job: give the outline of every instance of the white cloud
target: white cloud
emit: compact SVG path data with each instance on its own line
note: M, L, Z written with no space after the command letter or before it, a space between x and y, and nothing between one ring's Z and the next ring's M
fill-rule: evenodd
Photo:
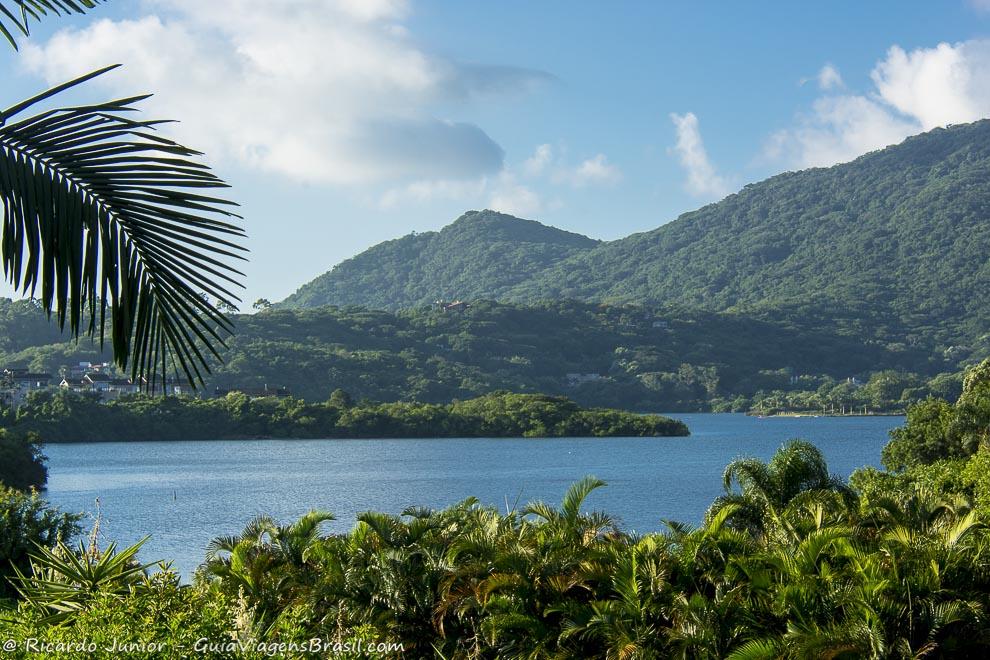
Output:
M990 41L976 40L952 45L943 42L934 48L915 50L909 53L896 46L888 51L887 58L878 64L871 75L880 98L903 114L913 117L926 129L953 123L971 122L990 114Z
M488 204L490 209L521 217L534 217L544 210L544 205L540 195L527 186L520 183L511 172L505 171L499 178Z
M547 144L541 144L536 149L533 155L524 162L522 168L524 172L530 176L539 176L544 173L553 160L553 151L551 145Z
M861 96L837 96L818 99L814 104L811 114L800 119L796 127L774 133L767 146L766 155L775 160L782 159L801 168L832 165L836 163L849 161L867 152L899 142L905 137L918 131L917 125L894 116L882 104Z
M546 74L512 67L464 65L430 55L417 46L402 23L408 13L407 2L396 0L150 0L155 13L133 20L100 20L83 29L62 30L43 44L27 44L23 60L28 68L54 83L116 61L127 65L101 82L116 95L156 91L146 106L156 115L183 120L171 132L212 156L303 181L340 184L476 178L497 173L503 166L503 151L480 127L441 115L436 108L453 109L477 96L528 90L550 78Z
M685 187L692 195L709 198L718 198L728 193L729 186L726 180L718 174L709 159L700 134L698 119L692 112L681 115L671 112L670 117L676 129L677 142L671 151L676 155L687 175Z
M892 47L871 73L874 88L865 94L826 94L815 101L810 111L800 116L793 127L775 133L768 143L764 154L798 167L825 166L850 160L864 153L900 142L907 136L947 124L969 122L990 116L990 40L974 40L955 44L942 43L932 48L921 48L908 52L897 46Z
M830 63L826 63L819 72L817 76L817 81L820 89L825 90L831 90L836 88L840 88L844 86L843 80L837 68Z
M576 187L582 187L592 184L607 184L614 183L621 179L621 172L616 166L608 162L607 157L600 153L595 156L584 161L574 169L570 176L572 185Z
M990 11L990 0L968 0L968 4L973 8L978 11Z
M621 170L600 153L575 165L569 165L565 157L557 154L551 144L539 144L531 155L518 166L506 166L494 176L484 176L474 179L426 179L389 188L373 203L382 208L396 208L407 203L426 203L438 200L455 200L467 206L476 207L483 206L515 215L533 216L542 212L555 210L563 207L563 201L552 194L561 187L576 189L594 185L613 184L622 178Z
M542 144L537 146L532 156L525 160L520 169L523 174L531 178L538 178L546 175L552 183L559 185L568 185L575 188L581 188L592 185L602 185L613 184L622 179L622 172L617 166L609 162L606 154L600 153L575 165L567 163L566 154L557 156L550 144Z
M489 185L487 176L471 180L421 180L387 190L380 198L377 204L380 208L387 209L399 208L408 203L421 204L428 203L438 200L455 200L464 202L468 206L477 205L478 198L483 196Z

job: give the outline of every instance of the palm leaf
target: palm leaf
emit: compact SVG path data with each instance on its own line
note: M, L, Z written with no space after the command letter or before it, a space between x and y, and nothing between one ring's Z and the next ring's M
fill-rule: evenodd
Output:
M606 482L593 476L585 476L585 477L571 485L566 492L561 505L561 513L570 521L576 520L580 513L580 509L587 496L597 489L606 486Z
M50 14L58 16L74 13L81 14L107 0L10 0L6 1L0 0L0 33L16 51L18 46L13 32L18 32L24 36L28 36L30 32L30 20L38 20Z
M777 639L758 639L748 641L737 648L728 656L728 660L773 660L781 657L781 646Z
M208 299L230 304L241 273L227 262L241 258L242 247L233 241L245 235L230 219L240 217L228 210L234 203L202 193L227 185L194 158L201 154L153 133L161 122L127 118L144 95L99 104L50 110L20 119L25 110L117 67L108 67L68 82L0 112L0 205L3 209L0 252L6 279L33 297L40 286L40 301L50 318L54 312L60 328L105 339L105 325L110 324L114 361L135 379L147 375L150 389L170 371L183 374L194 386L209 371L208 354L220 359L216 348L232 330L232 323Z

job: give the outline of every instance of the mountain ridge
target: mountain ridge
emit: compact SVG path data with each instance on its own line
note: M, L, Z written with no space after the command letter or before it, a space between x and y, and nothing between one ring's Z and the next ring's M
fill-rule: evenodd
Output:
M601 302L670 303L714 311L790 309L827 316L830 311L862 318L864 323L902 325L906 340L912 331L937 334L944 345L980 338L990 323L990 224L990 119L973 123L936 129L840 165L778 174L651 230L610 242L587 240L551 250L538 242L504 255L505 245L496 234L486 243L484 226L476 227L470 238L477 246L470 258L428 273L432 263L407 236L389 249L390 256L417 266L398 272L392 261L368 258L386 243L366 251L303 287L287 301L291 307L318 304L357 304L388 309L411 307L438 297L487 298L521 303L553 298ZM466 225L461 218L435 236L453 236ZM527 222L496 213L502 226ZM941 327L947 319L955 322L955 330Z
M380 243L343 262L299 289L280 303L283 308L301 308L325 305L359 305L392 310L431 302L439 298L475 297L495 297L548 265L598 245L600 241L575 233L489 210L467 212L439 231L415 233ZM463 276L468 265L474 269L468 277Z

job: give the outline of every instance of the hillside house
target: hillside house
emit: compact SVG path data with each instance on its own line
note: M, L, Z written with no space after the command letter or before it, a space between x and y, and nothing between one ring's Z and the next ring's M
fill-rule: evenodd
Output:
M85 375L80 381L83 387L95 392L104 393L110 390L112 380L109 374L96 372L92 372Z
M572 387L576 387L587 383L600 381L605 379L605 377L596 373L568 373L565 378L568 386Z
M52 374L32 372L23 368L6 368L2 374L2 379L8 385L4 388L4 402L16 408L31 392L48 389L52 378Z
M467 302L459 300L448 302L442 300L438 300L434 302L436 308L443 312L463 312L470 306Z

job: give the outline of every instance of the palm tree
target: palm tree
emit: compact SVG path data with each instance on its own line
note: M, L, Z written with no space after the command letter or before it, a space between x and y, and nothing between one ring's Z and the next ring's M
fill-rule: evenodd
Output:
M288 611L290 605L309 600L317 574L313 558L319 555L320 544L327 538L320 533L324 523L336 519L328 512L315 510L307 513L294 523L280 526L272 517L259 516L250 521L239 535L217 537L208 544L206 561L199 571L200 578L215 583L230 596L244 596L253 607L254 623L264 635L276 624L279 616Z
M811 500L836 496L852 508L856 495L842 479L829 473L827 464L820 450L812 444L801 440L792 440L780 447L767 463L754 458L742 458L732 461L725 469L723 478L726 494L715 501L709 511L709 516L730 504L738 506L731 519L732 524L763 534L784 524L781 515L789 505L799 506ZM734 490L733 485L738 485L739 490Z
M73 335L87 334L104 342L108 324L115 363L135 377L148 375L151 389L171 371L200 384L233 326L219 307L239 300L233 291L241 285L231 259L241 259L243 230L234 223L233 203L207 193L227 185L196 159L199 153L156 134L161 121L132 118L145 94L83 106L49 107L60 94L117 68L112 66L84 75L0 110L0 206L3 210L0 255L5 277L16 288L39 299L48 316ZM16 49L15 32L27 35L31 20L89 10L103 0L0 0L0 33Z
M626 660L662 657L662 639L661 630L670 624L660 613L662 593L668 588L670 564L664 539L658 535L650 535L631 543L616 543L606 549L605 565L609 567L609 592L602 597L578 608L571 608L563 625L562 640L574 636L600 642L607 660Z
M753 585L761 586L762 579L746 580L741 584L733 570L738 557L750 556L758 548L749 532L734 528L728 523L740 511L740 504L729 503L709 515L701 526L693 529L685 525L668 522L668 538L673 596L665 609L665 616L671 622L665 633L671 657L686 658L723 658L757 626L767 624L753 614Z

